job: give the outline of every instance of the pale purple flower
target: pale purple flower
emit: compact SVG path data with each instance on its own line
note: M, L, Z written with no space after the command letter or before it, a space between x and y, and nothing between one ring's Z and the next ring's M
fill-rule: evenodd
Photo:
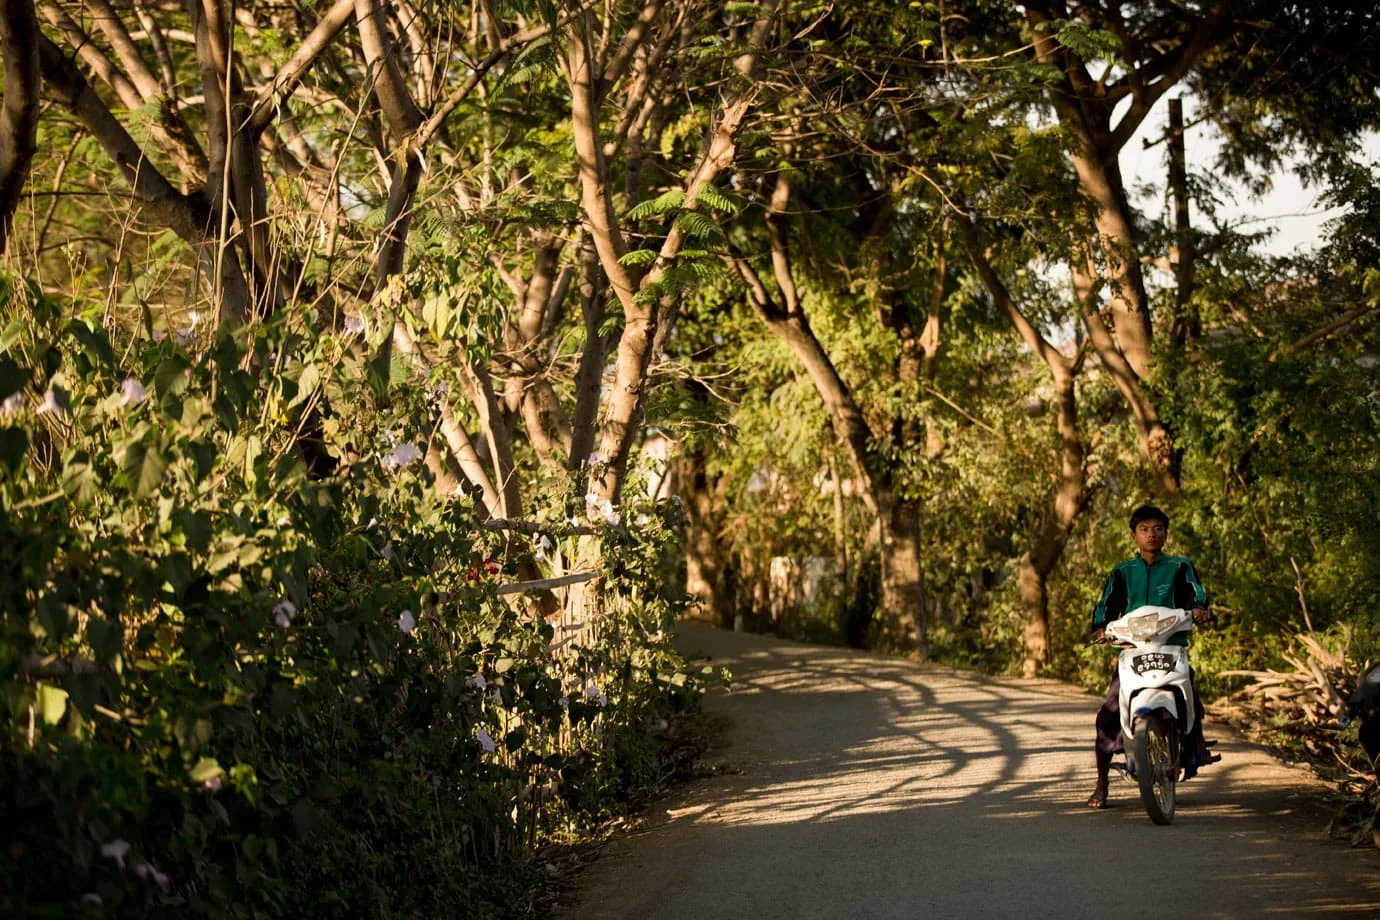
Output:
M125 868L125 858L130 848L130 844L122 839L115 839L102 844L100 851L103 857L114 860L120 869Z
M600 498L596 493L590 492L585 496L587 516L595 518L602 518L611 524L616 526L620 522L621 517L614 507L610 499Z
M191 326L178 328L173 332L176 343L183 347L188 347L192 345L195 340L195 323Z
M223 786L223 781L220 773L210 777L203 782L203 787L209 791L219 791Z
M604 462L604 459L602 455L599 451L592 451L587 458L587 466L596 466Z
M390 541L385 543L383 547L379 551L381 557L386 560L392 560L394 553L394 548L392 542Z
M592 681L587 684L584 692L587 699L594 702L601 708L607 707L607 695L599 688L597 684Z
M558 704L563 711L568 711L570 703L569 697L563 696L558 699Z
M146 389L135 377L126 377L120 385L121 399L121 406L129 406L138 404L148 397Z
M491 701L501 704L502 702L502 693L501 688L497 685L493 685L490 689L488 696Z
M534 546L534 554L538 560L544 560L548 554L554 549L554 544L550 537L544 534L538 534L533 538Z
M360 317L350 316L345 319L342 332L346 336L361 335L365 333L365 323Z
M22 393L16 392L0 403L0 417L8 417L16 414L23 408L24 402L24 398Z
M139 878L151 880L163 889L167 889L171 883L169 877L150 865L142 864L135 868L135 873Z
M476 732L475 736L483 751L491 754L497 752L497 746L490 734L483 728L479 728Z
M398 627L403 634L410 635L414 632L416 625L415 617L411 611L405 609L400 615L398 619Z
M465 685L472 689L483 691L487 684L486 680L482 674L476 673L465 681Z
M422 459L424 454L416 445L410 442L405 442L396 447L391 453L384 457L382 463L385 469L394 470L403 468Z
M166 330L158 329L152 331L152 339L155 343L162 342L167 336Z
M38 416L49 413L54 413L61 417L65 417L68 413L70 405L68 394L58 386L54 386L45 392L43 400L35 411Z
M282 599L273 609L274 619L278 626L285 628L289 627L293 619L297 613L297 609L293 603L287 599Z

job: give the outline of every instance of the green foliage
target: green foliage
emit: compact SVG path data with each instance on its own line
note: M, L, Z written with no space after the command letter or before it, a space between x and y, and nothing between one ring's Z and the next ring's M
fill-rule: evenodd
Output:
M399 386L386 410L374 411L363 364L346 337L314 327L308 311L288 311L270 324L208 331L200 349L110 331L92 314L6 279L0 359L0 542L11 548L0 562L0 701L2 705L0 907L6 915L69 916L97 896L109 916L503 916L518 905L529 878L522 859L536 841L589 826L661 778L656 727L696 704L699 685L668 644L675 607L659 591L670 531L656 507L623 506L637 521L604 526L598 635L576 635L495 595L499 582L515 580L527 544L484 529L468 502L437 496L416 446L427 437L427 388ZM311 478L301 455L303 433L328 403L318 439L339 464L329 478ZM580 547L564 537L561 550L572 559Z

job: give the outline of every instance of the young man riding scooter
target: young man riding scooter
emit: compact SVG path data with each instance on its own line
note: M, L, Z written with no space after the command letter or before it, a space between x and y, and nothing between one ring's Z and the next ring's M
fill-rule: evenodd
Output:
M1092 619L1093 641L1103 642L1105 625L1141 607L1154 605L1190 610L1196 626L1211 620L1206 593L1190 560L1186 557L1163 554L1169 528L1169 518L1161 509L1147 504L1135 509L1130 518L1130 528L1138 551L1137 555L1117 565L1108 576ZM1093 808L1103 808L1107 804L1109 772L1113 755L1122 751L1119 705L1120 678L1114 675L1106 697L1097 715L1095 748L1097 769L1096 787L1087 804ZM1189 740L1195 747L1197 764L1202 765L1220 760L1220 755L1211 754L1203 735L1203 706L1194 686L1195 725ZM1187 633L1169 640L1175 644L1187 645Z

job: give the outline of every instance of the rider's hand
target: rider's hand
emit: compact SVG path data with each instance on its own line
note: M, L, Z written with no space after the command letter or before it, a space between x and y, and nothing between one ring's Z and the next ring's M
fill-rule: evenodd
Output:
M1199 607L1192 610L1192 616L1193 622L1197 625L1202 625L1207 623L1213 618L1210 610Z

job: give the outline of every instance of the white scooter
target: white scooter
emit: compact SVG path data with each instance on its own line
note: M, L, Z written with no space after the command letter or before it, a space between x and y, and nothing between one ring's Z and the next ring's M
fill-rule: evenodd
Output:
M1104 636L1121 649L1118 665L1120 684L1120 721L1128 773L1136 778L1145 809L1154 823L1165 826L1173 821L1177 783L1182 769L1198 766L1188 744L1195 725L1195 707L1187 651L1185 647L1167 644L1171 637L1192 631L1193 621L1190 611L1146 605L1106 625Z

